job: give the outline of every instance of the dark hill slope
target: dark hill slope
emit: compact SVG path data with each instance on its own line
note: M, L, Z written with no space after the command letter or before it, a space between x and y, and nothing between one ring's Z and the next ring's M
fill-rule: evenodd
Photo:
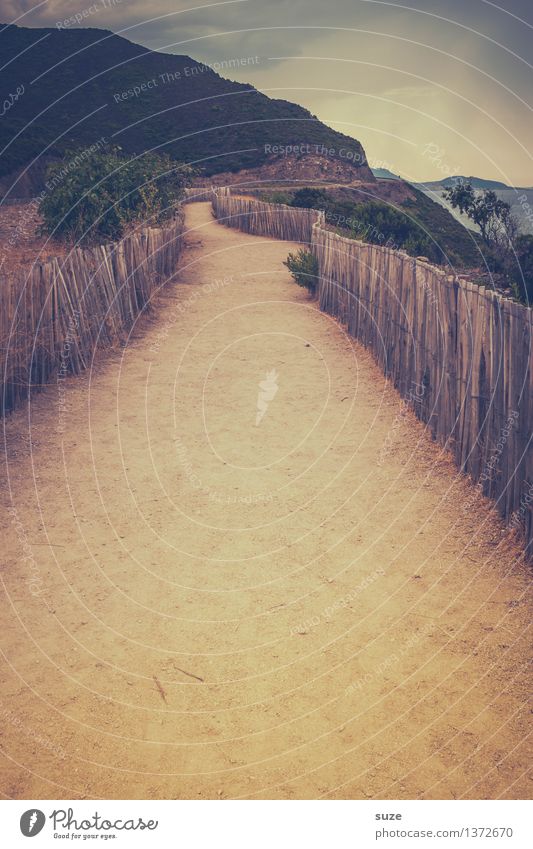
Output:
M177 159L198 163L206 174L259 166L267 159L266 145L323 144L338 151L342 148L358 152L363 163L359 170L363 180L373 179L360 143L327 127L303 108L287 101L270 99L249 85L230 81L189 57L150 51L110 32L94 29L30 29L8 25L0 30L0 64L2 68L1 102L23 88L23 92L7 110L0 121L0 143L3 150L0 160L0 175L9 174L40 155L59 156L68 148L89 146L102 137L134 154L156 147Z

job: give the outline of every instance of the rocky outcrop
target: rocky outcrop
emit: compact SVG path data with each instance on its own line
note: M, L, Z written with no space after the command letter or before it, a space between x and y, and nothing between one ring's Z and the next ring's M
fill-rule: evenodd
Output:
M261 166L236 172L225 172L195 180L195 185L234 185L241 184L245 186L260 185L266 183L272 184L301 183L321 183L351 185L363 182L378 185L366 161L364 151L357 141L353 139L353 147L330 154L331 148L326 154L313 152L317 146L304 144L305 152L299 153L274 154Z

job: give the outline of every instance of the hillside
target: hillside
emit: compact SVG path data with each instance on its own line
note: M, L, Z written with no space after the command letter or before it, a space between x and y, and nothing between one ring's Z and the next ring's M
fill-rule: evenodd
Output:
M0 193L26 198L37 195L44 185L46 164L73 148L83 149L112 143L133 154L155 148L177 159L195 164L199 172L196 183L214 182L264 185L290 181L301 186L316 183L359 188L351 197L354 202L377 199L396 206L418 222L455 262L474 266L480 261L472 238L439 203L431 203L423 193L400 179L377 180L367 164L361 143L326 126L304 108L287 101L268 98L250 85L228 81L205 65L185 56L154 52L107 31L95 29L30 29L7 25L0 33L0 61L3 69L3 92L18 93L0 121L0 143L4 149L0 162Z
M0 141L3 151L0 164L0 178L21 169L37 157L58 157L70 148L91 146L102 139L121 146L127 153L139 153L152 147L169 153L172 157L197 164L205 175L261 166L272 159L272 149L286 151L287 146L322 146L334 151L334 160L342 149L351 151L350 161L344 160L348 182L359 174L363 180L373 180L361 143L327 127L307 110L287 101L268 98L250 85L224 79L208 67L186 56L155 52L102 29L30 29L8 25L0 33L0 53L4 98L12 97L0 123ZM31 184L19 194L31 194L42 179L43 168L36 164L32 177L20 182Z
M476 233L465 227L463 222L459 221L446 206L440 204L414 186L415 198L411 201L406 201L402 206L403 210L417 222L437 245L441 247L450 262L468 267L484 266L482 249L478 245Z
M492 190L507 189L511 188L503 182L481 178L473 176L467 177L458 175L456 176L450 176L440 180L423 182L414 184L421 188L425 188L438 190L441 189L452 188L458 183L470 183L475 189L484 190Z
M410 230L420 238L429 240L428 248L434 261L459 269L476 268L484 265L477 235L471 230L467 230L444 206L435 202L412 185L402 180L377 180L375 184L364 184L357 186L339 186L315 185L309 188L318 190L319 196L309 205L326 210L329 215L329 223L343 230L343 222L352 223L361 217L361 205L382 204L403 217L402 227ZM261 194L262 199L271 202L282 202L291 204L296 190L288 187L280 191L264 190ZM391 233L385 222L375 228L384 238L376 239L376 243L384 243Z
M395 174L387 168L372 168L372 172L377 179L384 180L398 180L402 178L399 175Z

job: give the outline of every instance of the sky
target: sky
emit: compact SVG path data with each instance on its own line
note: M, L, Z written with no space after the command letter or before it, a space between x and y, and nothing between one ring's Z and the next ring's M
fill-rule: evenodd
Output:
M453 174L497 179L514 186L533 186L533 0L509 0L497 3L486 0L297 0L227 0L210 4L196 0L57 0L39 3L23 0L0 0L0 20L24 26L78 26L65 20L81 12L81 25L109 29L151 49L187 55L209 64L240 60L242 66L220 74L251 84L269 96L298 102L330 126L361 141L372 167L384 167L410 180L437 180Z

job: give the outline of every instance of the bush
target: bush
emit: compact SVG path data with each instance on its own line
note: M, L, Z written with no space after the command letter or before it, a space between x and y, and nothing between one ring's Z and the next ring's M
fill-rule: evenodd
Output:
M352 236L367 242L390 247L397 250L402 249L413 256L424 256L435 262L442 262L442 250L428 238L418 222L411 220L407 214L383 203L371 201L366 203L356 204L352 210L352 221L357 222L352 225Z
M326 192L320 189L309 188L307 187L296 191L292 198L291 205L294 207L301 208L324 209L325 205L328 201L328 197Z
M296 283L314 293L318 280L318 262L315 256L311 253L301 248L296 255L289 252L287 259L284 263L291 273Z
M71 151L63 161L51 166L47 173L46 191L39 208L43 222L43 232L81 243L120 239L127 226L147 220L158 223L172 216L192 173L191 167L173 161L166 155L146 153L137 158L122 156L118 147L107 151L99 151L89 156L83 151Z

